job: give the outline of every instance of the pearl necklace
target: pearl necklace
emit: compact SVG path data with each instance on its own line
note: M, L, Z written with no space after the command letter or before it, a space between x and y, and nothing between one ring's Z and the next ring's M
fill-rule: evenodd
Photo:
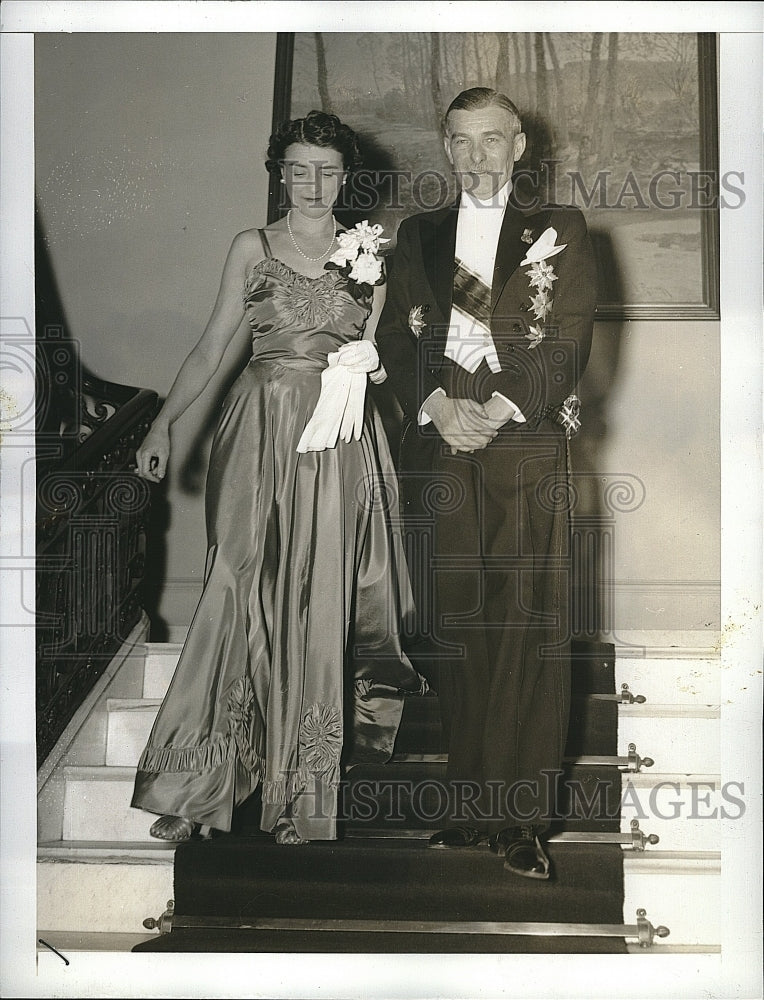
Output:
M333 233L332 240L327 249L321 255L314 257L307 255L301 248L297 242L293 233L290 222L290 218L292 209L290 209L287 214L286 218L288 233L293 244L298 253L305 259L312 262L316 262L321 260L329 254L334 244L337 232Z

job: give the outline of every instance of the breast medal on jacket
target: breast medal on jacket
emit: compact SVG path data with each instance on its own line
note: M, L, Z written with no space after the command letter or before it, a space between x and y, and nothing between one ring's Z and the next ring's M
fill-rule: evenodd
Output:
M497 376L484 365L469 382L468 394L484 402L496 390L513 399L534 427L555 408L559 409L574 388L588 357L594 299L593 260L584 222L578 209L554 208L527 215L510 205L507 209L498 242L490 299L490 329L502 370ZM420 292L423 300L411 305L408 327L419 342L419 365L442 383L444 367L450 365L444 354L454 293L454 255L458 209L454 207L414 218L421 248L422 280L414 280L409 290ZM570 281L571 274L580 268L579 281ZM574 233L569 246L566 242L568 231ZM562 286L565 294L561 301L557 295ZM558 285L560 275L567 279Z

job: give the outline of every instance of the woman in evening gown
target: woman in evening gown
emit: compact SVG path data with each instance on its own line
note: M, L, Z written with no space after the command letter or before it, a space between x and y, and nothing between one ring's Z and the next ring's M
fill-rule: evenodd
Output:
M157 483L164 477L169 453L169 427L209 383L244 315L252 337L252 357L225 398L213 442L206 487L207 552L203 591L176 670L138 766L132 805L161 815L151 828L152 836L175 841L187 839L200 827L230 831L233 808L261 788L261 828L286 845L336 837L340 762L389 759L400 720L403 692L420 693L425 686L400 647L400 626L414 611L396 523L395 475L381 420L368 397L355 433L321 450L305 450L304 439L322 393L322 375L334 361L379 381L385 376L370 342L381 304L382 286L354 283L347 270L324 268L339 246L333 208L348 174L359 162L356 134L334 116L312 111L306 118L287 122L271 138L266 167L279 175L292 205L286 217L264 229L239 233L229 251L216 304L204 334L183 365L169 395L138 454L138 473Z

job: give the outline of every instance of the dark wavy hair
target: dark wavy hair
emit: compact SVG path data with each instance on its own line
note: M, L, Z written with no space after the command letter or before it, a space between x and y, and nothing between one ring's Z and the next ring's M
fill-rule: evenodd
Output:
M341 154L344 167L349 173L355 170L362 164L357 134L336 116L312 109L307 116L282 123L270 137L265 166L270 173L277 174L283 162L286 149L295 142L333 150Z

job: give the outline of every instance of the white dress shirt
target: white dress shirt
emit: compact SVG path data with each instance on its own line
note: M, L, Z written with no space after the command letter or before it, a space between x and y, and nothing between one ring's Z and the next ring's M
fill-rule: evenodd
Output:
M462 192L457 221L455 256L490 288L492 284L497 245L512 184L509 180L490 200L482 201L466 192ZM452 305L447 341L444 355L471 373L475 372L484 359L494 374L502 370L490 330ZM428 401L437 393L444 393L444 389L436 389L420 407L418 423L422 425L432 422L425 410ZM508 419L524 422L525 418L513 402L495 391L492 396L501 396L513 410Z

